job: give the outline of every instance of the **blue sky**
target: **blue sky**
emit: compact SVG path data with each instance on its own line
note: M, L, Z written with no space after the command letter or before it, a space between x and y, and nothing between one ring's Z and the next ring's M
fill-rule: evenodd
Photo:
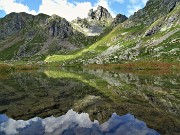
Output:
M39 13L44 13L49 15L56 14L60 16L65 18L70 21L76 19L78 16L82 18L86 17L88 12L90 8L96 9L98 5L100 5L108 9L108 10L115 18L115 15L119 13L129 16L131 15L138 10L144 7L147 1L148 0L0 0L0 17L4 17L5 15L10 13L13 12L26 12L35 15Z

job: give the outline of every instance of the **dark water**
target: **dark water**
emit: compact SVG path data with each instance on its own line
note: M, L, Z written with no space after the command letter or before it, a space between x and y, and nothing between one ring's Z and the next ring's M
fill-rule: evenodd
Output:
M30 71L20 71L12 73L0 73L0 135L7 134L25 134L77 134L83 135L94 134L100 135L98 134L134 135L179 134L180 132L180 80L179 73L174 73L167 71L105 71L97 69L93 70L84 69L80 70L70 69L46 69L48 70Z

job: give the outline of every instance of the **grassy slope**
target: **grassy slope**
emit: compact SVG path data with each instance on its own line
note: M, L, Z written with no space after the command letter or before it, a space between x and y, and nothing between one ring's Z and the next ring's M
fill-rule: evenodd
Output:
M178 43L179 45L179 41L178 37L180 33L180 31L178 31L170 36L165 40L157 45L153 46L145 46L150 42L154 42L152 41L157 40L160 38L164 36L169 32L174 30L178 28L180 28L180 25L174 25L170 28L169 28L164 31L160 31L157 33L151 36L146 37L144 36L146 31L154 26L158 25L159 23L163 23L164 20L161 17L160 19L153 23L151 26L147 27L143 25L136 26L131 28L124 28L121 24L114 29L109 34L102 38L98 41L90 46L84 49L73 54L65 55L55 55L49 56L44 60L47 62L55 62L62 63L64 62L75 61L77 65L77 63L81 64L88 59L93 58L100 54L104 51L110 46L118 45L122 48L117 53L113 54L112 55L112 56L117 55L119 56L121 54L136 46L139 43L141 43L141 47L137 49L141 52L136 58L130 60L130 61L138 59L139 60L149 60L172 61L172 60L177 61L178 59L178 52L179 54L178 50L175 55L168 52L168 51L170 51L174 48L179 48ZM167 52L157 57L154 57L154 53L149 54L150 50L157 48L161 46L166 46L167 47L163 47L163 49L155 53ZM169 17L174 14L178 14L180 12L179 5L178 7L163 18L168 17ZM171 39L172 41L173 39L177 39L175 43L171 43ZM109 63L114 63L114 61L110 61ZM129 50L129 54L130 52L134 50ZM174 24L176 23L178 22L174 22ZM110 55L109 58L111 57ZM120 61L115 61L118 62Z
M82 50L71 55L72 54L66 55L58 55L48 56L45 61L48 62L61 62L66 60L75 59L79 57L84 58L89 58L95 56L100 53L104 51L111 45L116 44L113 40L118 36L116 35L122 34L126 32L133 34L132 33L136 30L138 30L142 27L134 27L133 29L127 28L129 29L125 29L120 26L118 27L117 27L111 32L109 34L102 38L98 41L90 46ZM92 55L87 56L87 53ZM127 43L126 43L124 44L129 44ZM122 39L121 41L123 41Z
M7 60L13 58L15 52L18 51L19 47L24 43L24 40L23 40L21 41L20 41L11 46L12 47L7 48L4 50L0 52L0 60Z

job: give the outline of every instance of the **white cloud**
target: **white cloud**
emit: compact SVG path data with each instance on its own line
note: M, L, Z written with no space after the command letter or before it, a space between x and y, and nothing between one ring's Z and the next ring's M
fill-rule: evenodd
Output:
M42 3L39 8L39 13L44 13L50 15L51 15L55 14L65 18L69 21L76 19L78 17L82 18L86 18L88 13L91 8L96 9L98 5L100 5L107 9L112 15L114 18L115 14L112 10L111 10L109 2L109 0L99 0L93 5L89 2L77 2L71 3L66 0L42 0ZM123 0L119 0L117 1L121 1Z
M0 10L6 11L4 12L7 14L8 14L12 12L26 12L31 14L35 14L33 15L37 14L36 11L32 10L31 11L27 5L24 5L19 2L16 1L18 0L0 0Z
M59 116L61 117L56 118L52 116L52 117L45 118L42 123L43 123L43 124L45 128L45 133L48 134L61 134L65 131L69 129L71 128L69 127L73 128L73 125L78 125L78 127L86 128L90 128L94 125L96 124L99 125L99 122L95 120L94 122L91 121L89 117L89 114L85 113L78 114L78 113L72 110L69 110L65 115Z
M2 131L7 135L13 135L18 134L18 131L16 130L23 128L24 128L31 123L29 122L31 121L25 121L19 120L17 121L10 118L10 119L7 120L7 121L0 124L0 131Z
M111 14L114 18L116 14L113 11L110 6L112 2L113 1L107 0L97 0L97 1L93 6L92 3L87 0L87 2L68 2L68 0L42 0L42 4L39 7L39 11L35 11L30 9L28 6L21 3L24 0L0 0L0 10L6 11L4 12L7 14L8 14L12 12L26 12L35 15L39 13L42 13L50 15L56 14L57 15L65 18L69 21L76 19L78 17L83 18L87 17L87 15L90 9L96 9L98 5L100 5L107 9ZM125 1L123 0L113 0L121 3Z
M42 3L39 8L39 13L44 13L50 15L51 15L55 14L65 18L70 21L77 18L78 16L82 18L87 17L87 13L89 12L89 9L93 8L91 3L89 2L79 2L71 3L66 0L42 0Z

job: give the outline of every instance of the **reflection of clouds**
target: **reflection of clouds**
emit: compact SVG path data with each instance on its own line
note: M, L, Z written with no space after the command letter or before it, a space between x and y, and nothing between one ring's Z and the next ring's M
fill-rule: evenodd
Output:
M154 135L158 134L158 133L151 129L147 128L146 124L144 122L140 121L137 119L135 119L133 115L129 114L127 114L123 116L118 116L118 115L114 113L108 121L104 123L100 126L102 131L107 133L108 132L110 131L112 134L118 135L116 134L121 133L123 135L145 135L149 134Z
M18 130L21 129L25 128L30 125L33 123L31 122L37 122L38 120L38 118L34 118L30 120L26 121L21 120L17 120L17 121L10 118L6 118L8 117L4 115L1 115L0 120L1 118L0 123L0 134L3 133L5 133L7 135L11 135L18 134Z
M56 118L52 116L44 119L36 118L31 119L27 121L19 120L17 121L7 117L4 115L0 115L0 134L15 135L15 134L38 135L55 135L76 134L74 135L84 134L88 135L93 134L99 134L104 135L102 134L115 135L119 134L128 135L144 135L149 134L154 135L158 135L158 134L155 130L147 128L146 124L143 122L136 119L135 119L133 115L129 114L122 116L118 116L118 115L114 113L109 120L101 125L99 125L98 121L91 122L91 121L88 114L87 113L83 113L79 114L73 111L74 110L70 110L64 115Z
M97 121L93 122L91 122L91 121L88 114L87 113L83 113L79 114L73 111L74 110L70 110L66 113L67 114L57 118L54 117L50 117L43 120L43 124L45 127L45 132L48 133L56 133L60 134L63 133L64 130L72 128L74 125L74 127L91 128L93 124L99 123Z

